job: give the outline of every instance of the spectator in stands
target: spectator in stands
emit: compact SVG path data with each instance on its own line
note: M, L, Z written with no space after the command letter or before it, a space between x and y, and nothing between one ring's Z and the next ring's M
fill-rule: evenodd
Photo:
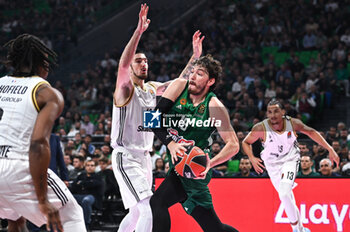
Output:
M72 165L71 156L66 154L64 156L64 160L66 167L68 171L68 173L74 169L74 166Z
M153 169L153 178L163 178L167 175L164 174L166 174L164 170L165 166L164 160L161 158L157 158L155 162L155 169Z
M308 147L306 143L301 141L301 143L300 141L298 145L299 147L301 156L306 155L311 155L310 153L310 149Z
M119 190L119 187L116 180L112 169L111 168L110 162L108 158L106 157L101 157L98 162L100 169L100 174L105 183L105 191L104 193L105 199L114 198L121 198Z
M167 174L169 170L170 166L169 168L169 162L166 162L164 166L164 172Z
M321 175L321 177L340 177L340 175L338 173L334 172L332 172L332 161L327 158L325 158L321 160L319 165L320 167L319 171Z
M84 171L84 162L85 160L83 156L78 155L78 156L73 157L73 165L74 169L71 171L70 171L68 176L69 178L69 182L70 184L76 179L79 174Z
M314 164L312 159L310 155L305 153L303 155L301 152L300 168L301 168L297 176L300 177L319 177L320 175L320 174L313 171L312 168L313 164Z
M90 135L94 133L94 126L90 121L90 119L88 115L84 115L84 119L82 123L81 122L81 127L79 128L84 129L85 129L86 134L90 134Z
M314 31L308 30L304 36L303 39L303 47L307 50L312 50L316 48L316 37L313 32Z
M346 97L350 97L349 88L349 75L347 70L343 63L339 63L335 73L337 78L337 83L339 83L344 88L345 94Z
M332 126L331 126L329 130L328 130L326 134L326 138L327 142L331 144L334 141L339 139L339 135L337 133L336 127Z
M213 173L213 177L219 177L223 176L227 169L227 161L218 165L213 168L212 167ZM211 149L212 157L215 157L221 150L221 146L219 142L213 142L211 146Z
M80 173L70 186L70 190L77 201L82 207L84 215L85 224L88 229L91 222L91 218L92 208L93 204L97 209L102 209L102 202L104 191L104 183L101 176L95 173L96 166L95 161L89 160L85 162L85 171Z
M240 74L238 77L237 75L237 80L233 83L232 88L232 92L235 94L240 92L242 88L242 85L245 85L244 81L243 83L243 78Z
M302 91L301 97L297 100L296 105L296 111L302 115L302 120L304 123L310 121L310 120L313 115L313 111L316 106L316 102L312 99L314 98L309 97L307 93L304 91L303 93Z
M87 150L90 155L94 154L95 150L96 149L94 145L91 144L92 140L92 136L88 134L84 137L84 141L77 149L78 152L83 148Z
M341 160L341 164L340 165L342 176L350 177L350 151L348 151L348 154L346 158L343 157Z
M239 167L240 172L233 175L235 177L257 177L257 175L251 172L252 165L248 157L248 156L244 155L240 160Z
M108 158L109 159L110 159L111 153L111 148L108 144L104 144L101 148L101 151L103 156Z
M268 88L266 89L265 94L265 98L271 98L269 99L276 97L276 85L275 80L271 80Z
M79 133L81 127L81 123L82 122L78 121L77 122L76 121L72 127L71 127L67 135L69 137L73 137L78 133Z

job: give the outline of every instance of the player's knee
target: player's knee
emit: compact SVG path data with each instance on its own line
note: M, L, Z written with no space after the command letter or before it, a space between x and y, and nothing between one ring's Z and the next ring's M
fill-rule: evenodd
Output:
M290 197L291 195L292 187L287 184L281 183L279 187L279 192L278 190L279 196L279 197L282 201L283 200Z

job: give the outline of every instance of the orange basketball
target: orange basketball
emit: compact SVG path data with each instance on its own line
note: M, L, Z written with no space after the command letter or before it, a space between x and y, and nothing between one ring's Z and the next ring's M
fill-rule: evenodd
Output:
M188 146L186 151L181 154L177 154L178 161L175 162L175 171L181 176L187 178L191 178L189 179L195 178L200 175L203 171L205 171L207 163L207 159L206 155L203 150L196 146Z

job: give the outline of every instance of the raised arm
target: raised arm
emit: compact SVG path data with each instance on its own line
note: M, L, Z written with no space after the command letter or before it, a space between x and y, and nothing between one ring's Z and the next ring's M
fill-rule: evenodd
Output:
M54 122L61 113L64 106L64 101L62 95L55 89L47 85L43 85L37 90L36 95L37 102L40 109L33 131L29 151L29 167L39 205L40 210L48 219L47 228L52 225L54 229L58 228L62 232L62 227L58 211L48 200L47 193L47 171L50 161L50 153L49 140Z
M202 43L205 37L206 36L201 36L201 32L198 30L194 33L192 41L193 53L193 54L188 62L186 66L179 76L178 78L182 78L188 80L191 72L194 66L194 62L201 56L202 52ZM157 90L157 95L161 96L162 95L173 80L164 83L158 82L151 82L156 86Z
M263 173L263 169L265 169L264 165L262 160L254 156L251 144L252 144L259 139L265 140L265 134L264 129L262 123L257 123L259 124L254 125L251 132L246 136L242 143L242 146L243 150L247 155L252 163L252 165L257 173Z
M336 163L337 167L339 167L339 157L335 151L334 151L333 147L328 144L326 140L322 137L320 133L314 129L304 124L301 120L293 118L291 118L294 130L302 133L306 135L323 147L329 152L329 158L331 161Z
M120 59L119 64L117 77L116 84L116 88L114 94L114 101L116 105L122 105L125 103L132 93L133 84L130 78L130 67L141 37L144 31L146 31L150 23L150 19L147 19L147 15L149 7L145 4L142 4L139 14L139 18L137 27L134 33L125 48Z

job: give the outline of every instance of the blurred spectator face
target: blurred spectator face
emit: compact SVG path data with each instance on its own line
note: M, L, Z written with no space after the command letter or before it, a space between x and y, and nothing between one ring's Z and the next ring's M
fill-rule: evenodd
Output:
M80 133L76 133L74 139L76 143L80 143L81 141L81 134Z
M91 136L87 135L86 137L85 135L84 141L86 144L90 144L92 140Z
M77 158L73 158L73 164L74 168L78 169L82 169L84 166L84 161L81 161Z
M340 151L340 146L339 141L333 141L332 144L332 146L337 153Z
M64 161L66 166L69 166L67 165L71 164L71 160L69 155L64 155Z
M303 171L307 171L310 170L311 166L312 168L313 163L310 157L308 156L302 156L301 159L301 168Z
M328 135L332 137L336 137L336 128L334 127L330 127L330 130L328 131Z
M64 125L65 123L65 118L64 117L60 117L59 120L59 125Z
M67 135L66 134L66 133L64 129L60 129L59 132L59 136L58 134L59 137Z
M340 135L341 138L346 140L348 135L348 131L346 129L342 129L344 130L341 130Z
M238 131L237 134L238 139L240 142L243 141L244 137L244 133L242 131Z
M299 144L299 147L301 155L304 154L308 154L309 153L309 149L308 149L307 145L303 144Z
M337 125L337 129L338 131L342 131L342 130L346 129L346 125L342 122L339 122Z
M73 140L68 140L66 147L67 148L74 148L75 147L74 142Z
M84 123L86 123L86 124L90 122L90 119L88 115L85 115L84 118Z
M157 158L155 162L155 169L158 170L164 170L164 162L162 158Z
M244 175L248 175L252 167L252 166L249 159L244 159L243 157L240 161L239 168L243 176Z
M331 176L332 170L331 164L330 160L326 159L322 159L324 160L321 160L320 165L320 171L323 176Z
M95 166L95 161L89 160L91 161L87 161L85 165L85 169L88 174L90 174L95 173L96 165Z
M102 153L104 156L108 156L110 153L110 147L106 145L103 145L101 148Z
M134 58L131 64L131 69L132 75L133 75L138 78L144 80L147 78L148 68L148 61L144 53L138 53L136 54L135 54Z
M107 163L103 161L99 161L99 165L101 169L101 171L106 170L108 166L108 163Z
M106 134L108 135L105 135L104 139L104 143L108 143L108 145L111 141L111 139L110 135Z
M169 162L166 162L164 166L164 170L166 174L168 172L170 167L169 166Z
M283 111L277 104L275 105L271 105L267 107L267 116L269 119L272 125L280 123L282 121L282 117L285 113L284 109Z
M220 152L221 148L219 144L217 143L213 143L211 147L213 153L216 155Z
M228 91L226 95L227 100L232 100L233 98L233 93L230 91Z
M76 122L75 125L75 129L78 130L80 129L81 125L81 123L80 122Z

